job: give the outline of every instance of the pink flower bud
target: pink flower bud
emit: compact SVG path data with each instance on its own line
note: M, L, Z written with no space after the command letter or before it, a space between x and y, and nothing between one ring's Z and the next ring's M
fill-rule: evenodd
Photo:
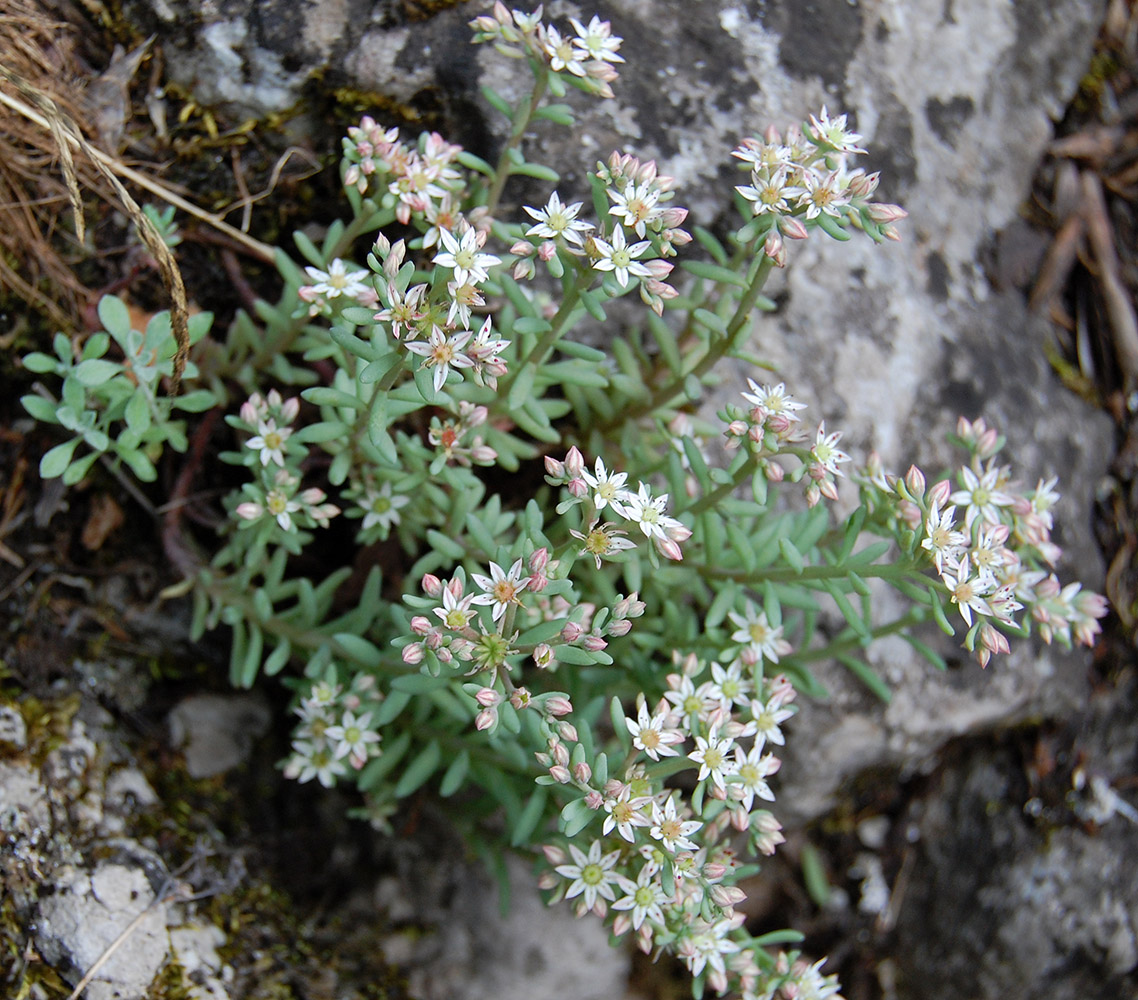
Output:
M584 799L586 806L591 810L595 811L600 809L603 805L604 798L602 794L596 790L592 790L586 794Z
M549 769L549 773L558 783L566 784L571 781L571 775L567 767L560 765L554 765Z
M421 584L421 588L425 594L433 598L437 598L441 595L443 585L441 580L433 574L427 573L422 577Z
M573 478L566 484L569 494L578 499L585 497L589 491L588 485L584 479L580 478Z
M498 456L496 450L486 445L475 445L471 450L471 455L472 461L476 464L484 466L489 466L495 464Z
M622 637L626 635L631 631L632 623L627 619L619 619L611 622L608 628L608 634L613 637Z
M530 706L531 702L531 696L529 691L524 687L518 687L510 696L510 703L516 710L520 711Z
M879 203L872 203L866 206L866 213L871 220L880 224L886 224L898 221L908 216L908 212L895 204Z
M496 726L498 719L497 708L487 708L477 714L475 721L475 726L478 731L484 731L492 728Z
M587 784L591 778L592 774L592 770L587 762L581 761L573 767L572 771L574 779L583 784Z
M539 246L537 252L538 258L544 262L548 262L556 253L556 244L552 241L544 241Z
M783 481L785 477L785 470L778 462L768 461L763 466L764 472L768 480L773 483L779 483Z
M560 633L562 641L566 643L576 643L584 633L583 626L575 622L566 622Z
M416 665L422 662L424 655L424 651L421 643L413 643L404 647L401 653L402 660L409 665Z
M550 865L556 866L564 863L569 859L563 849L554 845L542 845L541 849L546 859Z
M905 484L909 492L912 499L917 500L923 498L926 487L926 480L924 475L918 467L911 465L905 476Z
M240 517L246 520L255 520L262 515L263 509L261 505L253 502L246 502L238 505L236 509L236 514Z
M676 561L682 561L682 551L679 545L671 539L655 536L653 539L655 546L661 555L668 559Z
M533 654L533 659L536 666L540 669L547 669L556 662L554 652L551 646L545 643L542 643L535 647Z
M571 702L568 697L561 695L554 695L545 701L545 708L548 713L555 717L563 716L572 713L573 709Z
M430 620L424 616L413 616L410 623L410 628L413 633L420 636L424 636L430 633L434 627Z
M565 461L565 468L567 475L573 478L579 478L584 470L584 460L583 456L576 446L572 446L567 454Z
M519 257L527 257L533 253L534 248L529 242L524 240L517 242L510 247L509 254Z
M784 243L782 238L777 231L771 231L767 236L764 242L763 253L778 267L785 267L787 256Z
M566 472L564 463L549 456L544 456L544 463L547 475L551 478L559 482L565 480Z
M570 761L570 755L568 750L559 740L551 739L549 743L549 751L554 762L562 766L568 766Z
M502 696L491 688L483 687L475 696L475 700L481 707L486 708L492 707L498 704L501 700Z
M802 240L808 238L809 233L805 226L797 219L792 217L784 216L779 219L779 228L783 236L789 239Z
M711 899L723 909L729 909L739 904L747 898L745 892L736 886L714 885L710 888Z
M584 638L582 644L585 649L592 652L596 652L604 650L609 645L603 637L595 635L590 635Z
M561 738L569 742L578 742L578 732L575 726L567 721L562 720L557 723L557 731Z
M512 272L512 276L515 281L531 280L537 272L532 260L533 259L525 258L517 262Z
M614 920L612 927L612 931L615 936L620 937L624 935L632 926L632 920L627 912L621 912Z
M932 486L929 490L927 496L930 507L938 510L946 504L952 491L952 485L950 481L946 480L941 480Z

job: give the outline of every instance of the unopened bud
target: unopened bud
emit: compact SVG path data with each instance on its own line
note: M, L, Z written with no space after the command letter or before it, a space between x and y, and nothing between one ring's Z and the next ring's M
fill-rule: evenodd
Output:
M565 466L566 474L573 478L579 478L584 470L585 465L583 456L576 446L572 446L567 454L565 461Z
M549 769L549 773L558 783L566 784L571 781L571 775L567 767L559 765L554 765Z
M584 629L581 624L574 622L566 622L561 631L560 635L563 642L568 643L576 643L584 633Z
M483 708L488 708L497 705L501 700L502 696L491 688L484 687L478 691L475 697L476 702Z
M626 635L631 631L632 623L627 619L619 619L611 622L608 627L608 634L613 637L622 637Z
M422 662L424 655L424 651L421 643L413 643L404 647L401 653L401 657L404 662L409 665L416 665Z
M587 762L582 761L573 766L573 777L579 782L583 784L587 784L591 778L592 774L592 770Z
M596 635L590 635L584 638L582 644L585 649L591 652L598 652L603 650L607 647L608 643L603 637Z
M947 502L952 491L952 486L950 481L946 480L941 480L932 486L928 491L927 498L931 508L938 509L944 506Z
M546 700L544 704L547 712L551 715L557 717L567 715L572 713L573 709L571 702L568 697L561 695L554 695Z
M578 742L578 731L574 725L564 720L557 722L557 731L561 738L569 742Z
M736 886L714 885L710 889L711 898L717 905L724 909L732 908L747 899L745 892Z
M911 465L905 476L905 484L909 492L910 496L913 500L920 500L924 495L926 487L926 480L924 475L918 467Z
M477 714L475 721L475 726L478 731L483 731L491 729L496 726L498 719L497 708L487 708Z

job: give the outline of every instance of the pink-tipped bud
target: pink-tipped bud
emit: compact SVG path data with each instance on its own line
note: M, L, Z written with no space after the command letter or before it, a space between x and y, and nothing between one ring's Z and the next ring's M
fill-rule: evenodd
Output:
M574 779L582 784L586 784L590 781L592 774L592 770L587 762L581 761L573 767L572 771Z
M950 481L946 480L941 480L932 486L929 490L927 496L930 507L935 509L939 509L947 503L952 491L952 485Z
M727 866L719 862L709 862L702 867L702 873L705 878L711 882L715 882L723 878L727 871Z
M783 236L789 239L803 240L808 238L809 233L805 226L797 219L792 217L784 216L779 219L779 228Z
M566 472L564 463L550 456L544 456L544 463L547 476L559 482L565 480Z
M736 886L714 885L710 889L711 899L723 909L730 909L747 899L745 892Z
M496 726L498 719L497 708L487 708L477 714L475 721L475 726L478 731L485 731L491 729Z
M907 217L908 213L898 205L882 203L873 203L866 206L865 210L870 219L880 224L886 224L898 221Z
M914 465L911 465L905 476L905 484L909 492L912 499L917 500L923 498L926 487L926 478L919 468Z
M763 253L778 267L785 267L787 256L785 246L781 235L775 231L771 231L767 236L764 242Z
M778 462L769 461L764 464L764 471L768 480L773 483L779 483L783 481L785 477L785 470Z
M621 619L611 622L608 628L608 634L613 637L622 637L626 635L631 631L632 623L627 619Z
M564 720L560 720L557 724L557 731L561 738L568 742L578 742L578 731L574 725Z
M662 539L657 536L653 538L654 545L661 555L668 559L675 561L682 561L683 557L679 544L671 539L667 538Z
M581 624L574 622L566 622L561 631L560 635L563 642L568 643L576 643L584 633L584 629Z
M509 251L510 254L519 257L527 257L533 253L534 247L527 241L519 241L512 245Z
M571 478L579 478L584 470L585 466L583 455L574 445L568 452L564 463L566 474Z
M432 631L434 627L430 620L424 616L419 615L411 617L410 628L413 633L420 636L426 636Z
M555 763L565 767L569 766L570 756L568 749L558 740L550 740L549 749L552 758Z
M573 709L570 699L563 695L555 695L545 700L545 709L551 715L556 717L568 715L572 713Z
M424 655L424 651L423 646L419 643L413 643L404 647L401 653L401 657L404 663L411 665L416 665L422 662Z
M559 783L566 784L571 781L571 774L567 767L560 765L554 765L549 770L549 774Z
M528 562L528 566L531 572L540 572L546 569L550 560L550 555L547 547L543 546L534 551L529 558Z
M526 687L517 687L511 694L509 699L511 704L516 710L520 711L531 706L532 696Z
M547 669L556 662L554 651L550 645L545 643L541 643L536 646L532 655L535 665L540 669Z
M571 478L567 484L567 488L570 495L578 499L584 498L588 494L589 490L587 482L582 478Z
M544 262L547 262L556 255L556 244L552 241L545 241L539 245L537 252L538 258Z
M603 637L596 635L589 635L583 639L582 646L587 650L593 652L598 652L603 650L607 647L608 643Z
M542 851L549 864L555 866L563 864L568 860L566 853L563 849L554 845L542 845Z
M481 707L486 708L492 707L498 704L501 700L502 696L491 688L483 687L475 696L475 700Z

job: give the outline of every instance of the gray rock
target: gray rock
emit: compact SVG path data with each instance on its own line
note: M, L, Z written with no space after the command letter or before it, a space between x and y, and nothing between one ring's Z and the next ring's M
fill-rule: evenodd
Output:
M0 742L7 743L15 750L25 749L27 736L27 728L23 718L18 709L11 705L0 705Z
M171 744L184 751L187 771L192 778L204 778L221 774L239 765L248 758L254 740L266 733L270 719L269 708L263 698L254 694L235 695L195 695L182 700L170 713L168 719Z
M102 864L90 875L78 871L57 883L55 894L41 900L36 922L36 945L46 960L58 968L70 971L75 982L89 971L124 933L124 945L116 947L99 969L84 993L91 1000L141 1000L166 959L170 943L166 931L166 904L154 903L155 895L144 871L119 864Z
M385 879L377 887L374 900L385 911L388 924L410 923L411 933L391 933L382 942L386 959L406 969L411 990L417 996L455 1000L529 1000L536 997L566 996L579 1000L597 1000L622 995L629 971L629 955L608 945L606 933L598 920L575 918L567 905L547 907L537 893L529 867L516 857L509 857L510 906L507 915L501 913L497 886L489 880L483 867L465 862L454 852L454 845L429 848L404 842L396 847L399 876ZM443 864L424 864L423 850L436 862L445 857ZM413 928L430 927L428 934Z

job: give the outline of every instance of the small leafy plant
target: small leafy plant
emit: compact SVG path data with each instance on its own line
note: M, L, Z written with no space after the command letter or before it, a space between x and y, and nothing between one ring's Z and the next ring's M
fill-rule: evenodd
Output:
M940 669L945 665L921 627L957 632L983 666L1036 626L1045 642L1092 643L1105 601L1052 575L1054 479L1022 490L998 458L1003 439L981 421L957 425L963 463L941 476L887 474L873 455L858 470L826 423L809 427L787 387L754 379L711 420L702 405L725 357L765 369L748 351L768 274L785 264L789 242L810 237L896 239L902 209L871 200L879 179L852 165L860 137L826 111L785 132L744 139L731 153L746 174L734 192L742 223L725 241L687 222L673 180L630 154L616 152L590 175L590 203L565 201L557 191L513 222L499 209L507 181L518 175L557 185L557 172L527 159L524 140L534 122L574 123L566 88L610 97L621 41L599 17L561 29L501 4L472 22L476 39L529 66L534 86L517 104L488 89L484 97L509 120L509 137L493 166L431 133L412 141L366 117L345 137L341 174L350 212L317 244L297 233L302 266L281 250L282 297L244 316L184 374L205 386L171 401L158 392L174 352L165 316L138 333L115 298L99 306L106 333L24 359L30 370L63 378L62 402L30 395L27 410L74 435L43 457L42 474L78 482L100 454L151 481L163 445L186 449L185 428L170 415L242 400L228 420L234 447L221 455L247 478L226 500L225 544L178 590L193 592L195 636L223 622L232 629L231 681L242 688L276 674L295 692L296 730L286 776L359 787L363 815L381 829L424 786L455 803L454 822L495 869L507 845L540 861L539 886L645 949L676 953L691 970L695 989L753 997L833 997L838 983L794 950L795 931L752 937L739 910L745 882L782 840L772 781L798 694L825 696L810 665L836 658L883 699L890 690L862 656L876 637L897 634ZM640 325L614 331L607 309L630 293L646 305ZM871 598L884 585L906 599L898 618L882 617ZM842 520L830 511L844 479L858 490L859 505ZM191 335L203 337L209 318L195 317Z

